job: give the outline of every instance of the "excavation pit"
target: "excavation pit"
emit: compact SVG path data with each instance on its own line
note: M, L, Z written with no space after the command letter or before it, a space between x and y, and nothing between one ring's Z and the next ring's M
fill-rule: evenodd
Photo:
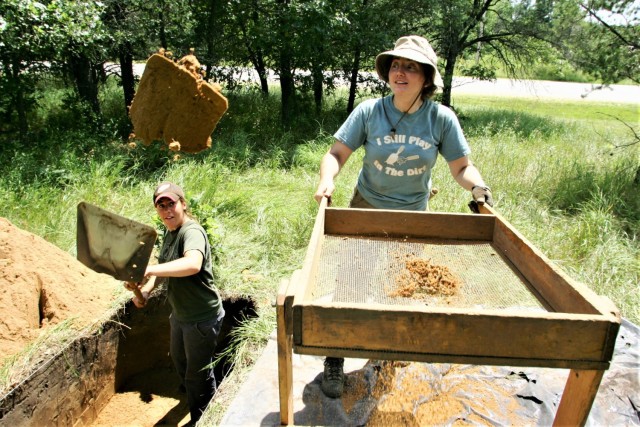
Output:
M169 321L170 307L163 293L151 298L145 308L137 309L129 302L94 333L79 337L35 368L27 377L0 398L0 424L16 426L37 425L88 425L92 426L131 425L147 426L160 425L181 425L190 420L185 396L179 389L179 382L169 354ZM237 298L222 301L226 313L216 352L220 352L228 346L231 332L244 320L257 316L255 304L251 299ZM229 361L223 358L214 370L219 386L231 369Z

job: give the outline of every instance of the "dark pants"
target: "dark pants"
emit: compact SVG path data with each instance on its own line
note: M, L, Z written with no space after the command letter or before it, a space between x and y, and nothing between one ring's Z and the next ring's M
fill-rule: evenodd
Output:
M351 208L372 209L376 208L373 206L364 199L359 192L356 187L353 191L352 197L350 201L349 206Z
M194 323L180 322L171 314L170 319L171 330L170 347L170 353L180 379L186 390L188 405L193 425L200 418L216 391L216 383L212 363L219 333L221 329L224 311L218 317L210 320Z

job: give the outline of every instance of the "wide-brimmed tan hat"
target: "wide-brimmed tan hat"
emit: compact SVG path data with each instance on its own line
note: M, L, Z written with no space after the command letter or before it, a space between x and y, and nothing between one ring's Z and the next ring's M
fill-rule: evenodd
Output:
M425 38L414 35L399 38L396 42L393 50L387 51L379 54L376 58L375 64L378 75L383 81L388 82L388 76L391 62L394 57L401 57L431 66L434 71L432 78L434 85L440 88L444 86L442 78L438 70L437 63L437 56L430 44Z

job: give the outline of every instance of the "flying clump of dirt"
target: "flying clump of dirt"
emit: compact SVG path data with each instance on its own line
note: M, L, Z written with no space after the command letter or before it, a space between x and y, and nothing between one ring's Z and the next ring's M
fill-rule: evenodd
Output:
M211 147L211 134L222 116L228 108L228 100L222 95L220 85L207 83L203 78L199 63L192 48L190 53L176 62L171 59L169 53L162 50L148 59L136 94L129 110L134 129L130 139L140 139L147 146L156 140L163 140L171 151L181 151L189 153L196 153Z
M82 264L71 255L40 237L20 229L4 218L0 218L0 312L0 359L16 354L37 338L50 327L67 320L71 321L71 327L79 329L93 323L110 308L114 301L117 289L121 289L122 283L107 275L94 272Z

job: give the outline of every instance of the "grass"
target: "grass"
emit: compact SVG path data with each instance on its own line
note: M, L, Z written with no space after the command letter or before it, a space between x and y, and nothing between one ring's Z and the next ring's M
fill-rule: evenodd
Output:
M473 158L492 187L497 201L496 208L524 235L575 279L584 283L598 293L613 299L624 316L637 323L639 319L640 248L637 241L640 231L640 195L638 177L640 143L624 148L617 147L632 139L627 127L613 117L632 117L635 106L597 104L585 106L584 118L580 118L579 109L571 103L562 103L571 117L558 118L553 112L556 103L520 100L509 102L510 109L486 108L480 99L470 99L467 103L460 101L460 109L463 113L466 131L474 150ZM435 182L447 182L446 169L441 167ZM441 210L452 210L457 206L443 205ZM432 208L440 209L436 198ZM455 192L455 185L446 185Z
M525 113L529 115L544 117L557 121L576 120L586 123L593 121L604 123L611 123L617 118L632 125L637 125L639 118L639 108L637 104L621 103L610 103L587 101L554 100L554 101L531 98L516 98L510 97L506 102L504 98L485 96L455 95L452 100L455 106L461 105L467 108L480 110L490 114L512 114Z
M177 158L155 146L129 149L115 138L81 129L50 135L35 148L10 154L11 161L0 161L0 216L75 255L76 204L84 200L141 222L155 224L149 196L160 179L181 182L203 222L214 218L218 260L218 285L224 295L244 296L255 300L260 316L245 321L234 337L235 370L204 419L215 425L275 327L275 312L271 305L280 282L301 266L317 209L313 198L320 159L333 141L331 135L345 118L343 98L331 98L321 113L302 114L290 129L282 130L277 122L279 108L278 97L248 93L230 94L230 110L213 134L214 144L209 151ZM615 117L637 127L637 108L632 105L566 102L482 97L455 97L456 107L473 150L472 158L495 193L496 209L536 246L575 279L613 300L625 318L640 324L640 209L639 184L635 182L639 161L640 144L616 149L631 137L628 128ZM440 191L430 205L433 211L466 212L469 195L453 182L442 159L434 171L434 184ZM357 177L361 153L356 152L338 177L334 206L346 206ZM56 107L55 121L62 120Z

